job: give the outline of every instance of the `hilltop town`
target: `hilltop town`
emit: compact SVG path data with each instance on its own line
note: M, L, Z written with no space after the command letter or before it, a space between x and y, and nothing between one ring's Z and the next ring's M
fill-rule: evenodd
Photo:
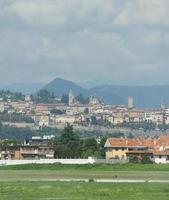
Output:
M36 95L38 96L17 94L1 92L0 99L0 121L5 125L7 124L12 126L21 127L48 127L56 127L63 128L67 122L73 125L78 129L82 129L89 130L99 127L104 130L108 129L112 130L119 129L127 130L125 129L142 130L144 131L149 130L157 130L163 131L169 128L169 109L163 105L161 105L161 108L155 109L139 109L134 106L134 101L133 97L128 97L128 105L115 105L107 104L96 96L94 95L86 98L81 95L75 96L72 90L70 90L69 94L66 94L61 97L56 96L53 94L51 95L47 90L42 90Z

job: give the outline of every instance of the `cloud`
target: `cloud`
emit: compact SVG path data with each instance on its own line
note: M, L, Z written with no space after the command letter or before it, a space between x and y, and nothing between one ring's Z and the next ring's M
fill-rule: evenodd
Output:
M27 81L48 81L58 76L80 82L95 79L109 79L114 83L131 84L129 83L143 84L147 79L147 83L159 83L163 82L167 83L166 72L169 72L168 65L169 35L168 37L169 19L169 0L163 0L84 0L5 0L0 0L0 68L1 72L0 77L1 83Z
M135 26L142 25L152 26L159 27L169 27L169 23L168 19L169 15L168 11L169 5L169 1L167 0L148 0L150 1L144 0L127 0L125 4L124 9L120 12L115 21L115 25L120 26L137 25Z

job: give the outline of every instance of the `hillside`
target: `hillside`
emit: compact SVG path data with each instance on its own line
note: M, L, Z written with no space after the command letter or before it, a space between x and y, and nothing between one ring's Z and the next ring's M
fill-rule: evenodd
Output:
M114 105L121 104L127 104L127 100L129 96L134 96L135 106L141 108L156 108L160 107L161 103L166 103L164 104L169 105L169 85L165 85L143 86L129 86L109 85L105 85L94 87L90 89L85 89L77 84L71 81L66 80L59 78L57 78L45 85L42 83L22 83L12 84L8 86L4 87L1 88L4 89L8 89L11 91L17 92L21 92L24 94L33 94L40 90L41 89L45 89L49 91L50 93L54 92L54 94L58 96L62 96L64 94L68 94L70 90L71 89L75 95L82 94L86 97L91 95L95 95L99 97L105 101L107 103L116 104Z
M129 96L133 96L134 98L135 103L136 107L143 108L156 108L160 107L161 103L164 103L169 105L169 85L139 86L129 86L109 85L105 85L92 88L88 90L81 87L77 84L66 80L57 78L45 86L44 89L46 89L50 92L54 92L56 96L57 95L60 96L63 94L67 94L70 90L70 89L77 95L81 93L85 96L93 95L93 94L99 97L105 101L106 103L119 104L127 104L127 100Z
M165 104L169 105L169 86L165 85L159 86L118 86L104 85L106 86L101 86L93 88L90 91L90 93L94 93L98 95L98 96L102 98L107 102L115 104L127 104L127 100L129 96L133 96L134 98L135 103L136 107L147 108L156 108L160 107L161 103L165 103Z
M60 96L64 94L68 94L70 90L71 89L75 95L82 94L85 96L88 96L89 94L89 92L83 88L76 84L70 81L65 80L63 79L57 78L55 79L46 85L45 85L43 89L45 89L49 91L51 93L53 92L55 95Z

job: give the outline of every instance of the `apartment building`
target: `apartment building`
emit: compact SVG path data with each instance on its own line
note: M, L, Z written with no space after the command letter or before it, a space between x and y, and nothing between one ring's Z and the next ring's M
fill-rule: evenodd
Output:
M153 139L135 138L108 138L105 144L106 159L126 159L130 156L134 155L135 156L145 155L150 157L154 162L159 163L169 163L169 136L161 136L157 139Z

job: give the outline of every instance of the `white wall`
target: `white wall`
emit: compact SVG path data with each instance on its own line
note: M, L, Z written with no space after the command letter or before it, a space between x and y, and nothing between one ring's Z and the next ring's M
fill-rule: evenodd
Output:
M56 163L67 164L94 164L96 162L94 158L89 157L88 159L48 159L32 160L0 160L0 165L13 165L30 164L52 164Z
M160 159L159 156L154 156L154 162L158 164L162 163L163 164L169 164L169 160L167 160L167 156L162 156Z
M87 159L48 159L32 160L0 160L0 166L5 165L14 165L31 164L52 164L56 163L67 164L82 164L80 165L86 164L90 164L107 163L113 164L122 163L120 164L128 162L128 160L111 160L101 159L97 159L90 157Z

